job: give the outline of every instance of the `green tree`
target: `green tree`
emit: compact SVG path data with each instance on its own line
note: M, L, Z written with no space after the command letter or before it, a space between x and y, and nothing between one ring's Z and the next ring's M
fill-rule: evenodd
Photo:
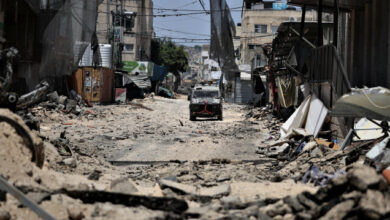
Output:
M176 92L181 82L181 77L180 72L185 72L188 67L188 55L185 51L183 46L177 46L174 42L165 40L152 39L151 57L151 61L159 65L166 66L168 71L173 73L176 78L174 89Z

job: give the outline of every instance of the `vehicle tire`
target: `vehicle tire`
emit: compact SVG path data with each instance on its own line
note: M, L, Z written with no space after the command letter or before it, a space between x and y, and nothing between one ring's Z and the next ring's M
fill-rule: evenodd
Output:
M220 115L218 116L218 120L223 121L223 117L224 116Z
M196 117L192 116L190 116L190 121L196 121Z

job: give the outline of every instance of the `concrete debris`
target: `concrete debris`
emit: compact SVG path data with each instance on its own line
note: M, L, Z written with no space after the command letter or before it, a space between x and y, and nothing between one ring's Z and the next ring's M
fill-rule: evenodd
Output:
M67 158L63 160L63 162L64 164L73 168L77 167L77 162L75 158Z
M271 115L268 109L254 109L226 103L223 112L228 115L224 121L199 121L193 123L187 120L188 112L185 99L165 99L160 97L146 98L141 101L133 100L132 104L86 107L83 99L74 94L69 97L59 96L56 92L48 94L46 101L23 111L23 119L36 119L40 124L40 131L31 132L20 118L16 120L27 132L18 132L16 128L6 123L0 123L0 142L4 147L0 149L0 175L6 177L7 181L55 218L62 219L119 219L124 217L134 219L184 219L188 218L211 219L351 219L355 218L374 219L384 219L389 217L390 192L386 178L388 163L388 146L384 144L385 136L374 140L354 141L343 150L337 150L338 140L330 139L325 132L318 132L318 139L301 127L291 129L283 139L279 139L282 122ZM10 196L0 193L0 218L35 219L33 212ZM24 134L29 133L34 143L43 147L45 155L41 169L31 160L34 154Z
M136 186L134 182L129 179L123 178L121 179L113 180L111 184L111 190L112 192L125 193L130 194L135 193L139 191Z
M9 212L5 210L0 210L0 220L10 220L11 218L11 216Z
M371 184L365 189L350 184L356 182L355 178L361 174L360 170L364 170L375 175L372 177L379 180L379 182L383 181L382 177L376 173L374 169L366 166L356 165L349 168L347 176L341 176L330 182L326 187L322 188L315 194L304 192L294 197L289 196L273 204L261 208L266 214L272 217L279 215L284 216L289 212L293 213L294 217L300 219L343 219L348 217L359 216L363 219L383 219L390 214L390 205L389 200L390 192L388 187L381 188L380 184Z
M216 198L220 198L224 196L228 196L230 193L230 185L228 184L223 184L225 185L221 185L213 187L207 188L203 188L199 189L199 196L202 197L211 198L215 199Z

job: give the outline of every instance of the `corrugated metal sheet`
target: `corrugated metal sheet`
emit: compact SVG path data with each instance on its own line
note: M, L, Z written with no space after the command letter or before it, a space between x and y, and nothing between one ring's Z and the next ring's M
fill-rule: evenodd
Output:
M145 74L134 75L132 74L128 74L120 72L116 72L117 74L122 75L123 79L123 86L133 83L138 87L142 89L146 89L151 88L151 82L150 77Z
M135 84L137 85L137 87L144 89L151 88L151 81L149 77L148 76L144 76L140 75L136 76L132 75L133 76L129 76L130 80Z

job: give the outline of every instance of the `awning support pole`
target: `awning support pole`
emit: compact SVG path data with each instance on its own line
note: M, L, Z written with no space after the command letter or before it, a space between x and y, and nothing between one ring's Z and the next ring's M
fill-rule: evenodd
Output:
M334 0L334 27L333 34L334 32L333 40L333 44L337 49L338 41L338 32L339 16L339 2L338 0Z
M317 46L319 47L323 45L323 35L322 18L323 4L323 0L319 0L318 3L317 18L318 16L318 27Z

